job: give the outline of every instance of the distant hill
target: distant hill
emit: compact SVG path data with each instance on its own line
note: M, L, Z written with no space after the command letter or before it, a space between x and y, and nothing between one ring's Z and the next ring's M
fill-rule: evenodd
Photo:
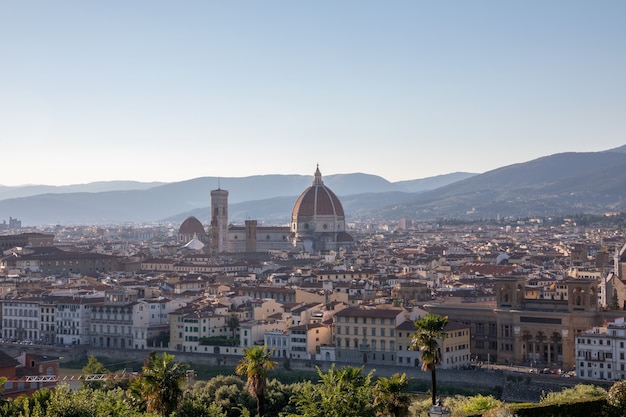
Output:
M475 176L475 173L456 172L422 179L395 182L394 185L395 185L405 192L413 193L431 190L456 182Z
M380 177L362 173L327 175L322 179L342 200L348 221L365 220L392 220L404 217L410 219L487 219L510 216L517 217L566 215L585 213L597 214L609 211L626 211L626 145L601 152L575 153L561 153L499 168L481 174L457 173L422 179L392 183ZM4 198L7 188L0 188L0 221L13 217L22 220L24 225L50 224L106 224L132 222L171 221L178 224L191 214L207 224L210 219L210 191L219 187L229 191L229 220L240 225L246 219L256 219L261 224L288 224L295 199L312 183L312 176L294 175L263 175L239 178L202 177L179 182L162 184L122 183L123 189L110 190L113 184L99 183L92 188L87 184L79 186L83 192L50 192L18 198Z
M130 190L142 190L165 184L161 182L114 181L104 181L102 182L93 182L85 184L80 184L61 186L37 185L13 186L6 186L0 185L0 200L38 195L51 193L58 194L88 192L98 192Z
M102 224L161 221L165 219L179 220L184 213L192 213L203 221L209 221L210 191L219 187L229 191L230 218L235 221L253 218L267 222L289 222L290 213L297 196L312 183L313 177L301 175L262 175L239 178L202 177L179 182L154 184L125 182L120 183L120 189L113 190L115 183L95 183L92 189L89 184L59 187L36 186L0 188L0 220L12 217L20 219L24 225L53 224ZM451 182L460 176L454 174L444 177L433 177L432 183L427 179L404 182L398 185L375 175L356 173L323 176L324 183L341 197L348 212L352 195L370 195L353 204L355 212L364 212L371 207L378 208L392 200L371 197L372 194L392 195L396 192L401 201L406 201L402 190L407 188L425 190L436 188L442 183ZM32 195L34 188L59 191ZM7 188L15 195L25 194L25 197L13 198L2 197L8 194ZM463 177L471 174L459 174Z
M608 151L588 153L562 153L540 158L527 162L503 167L417 195L409 202L378 210L371 215L381 218L439 218L443 217L462 218L494 218L498 216L544 216L583 213L601 213L607 211L626 211L626 154L621 151Z
M604 152L611 152L626 153L626 145L624 145L619 147L611 149L610 149Z

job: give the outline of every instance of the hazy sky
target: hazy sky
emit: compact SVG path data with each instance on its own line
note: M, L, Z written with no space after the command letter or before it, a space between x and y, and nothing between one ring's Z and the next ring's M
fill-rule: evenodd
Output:
M205 176L237 177L261 174L313 174L317 162L323 174L362 172L379 175L391 181L420 178L458 171L481 172L563 151L599 151L626 144L626 1L610 1L481 1L369 1L365 0L143 1L20 1L0 0L0 185L71 184L105 180L175 181Z

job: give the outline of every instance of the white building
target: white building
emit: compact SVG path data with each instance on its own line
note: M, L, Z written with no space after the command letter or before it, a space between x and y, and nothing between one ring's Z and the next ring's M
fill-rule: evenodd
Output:
M145 349L156 346L151 346L150 339L157 337L162 332L167 333L169 330L169 325L168 314L179 308L183 307L186 303L182 301L172 300L162 297L147 299L140 299L132 306L133 310L132 326L133 342L133 349Z
M91 323L91 310L94 304L102 303L102 298L57 297L52 298L56 306L55 311L56 344L75 345L90 344L92 343L90 327ZM42 322L42 325L47 324Z
M576 336L576 348L577 376L582 379L605 380L626 379L626 324L623 318L619 318L603 327L595 327Z
M39 299L29 298L17 298L19 299L2 300L2 334L5 339L27 340L38 341L40 337L39 328L40 328Z

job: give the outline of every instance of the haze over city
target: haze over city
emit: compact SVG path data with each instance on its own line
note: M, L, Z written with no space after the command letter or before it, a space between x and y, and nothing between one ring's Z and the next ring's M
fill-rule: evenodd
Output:
M160 1L110 2L0 2L0 142L3 146L1 185L45 184L58 185L111 180L176 181L205 176L237 177L267 174L311 174L317 162L324 174L366 172L393 181L420 178L459 171L480 172L554 153L600 151L625 145L626 105L625 4L620 1L444 2L401 1L390 3L354 1L278 2L164 2Z

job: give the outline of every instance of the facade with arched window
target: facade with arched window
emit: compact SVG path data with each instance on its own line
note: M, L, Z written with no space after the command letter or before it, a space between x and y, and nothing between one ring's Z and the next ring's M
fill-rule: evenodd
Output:
M450 320L458 321L470 327L471 335L471 350L474 360L494 362L504 364L523 364L540 367L547 367L555 365L562 367L572 367L576 365L575 350L575 336L606 321L611 320L620 313L601 310L598 301L598 281L590 279L568 279L561 281L567 291L567 295L553 299L527 298L524 277L495 279L496 305L478 304L428 304L423 307L430 312L448 316Z

